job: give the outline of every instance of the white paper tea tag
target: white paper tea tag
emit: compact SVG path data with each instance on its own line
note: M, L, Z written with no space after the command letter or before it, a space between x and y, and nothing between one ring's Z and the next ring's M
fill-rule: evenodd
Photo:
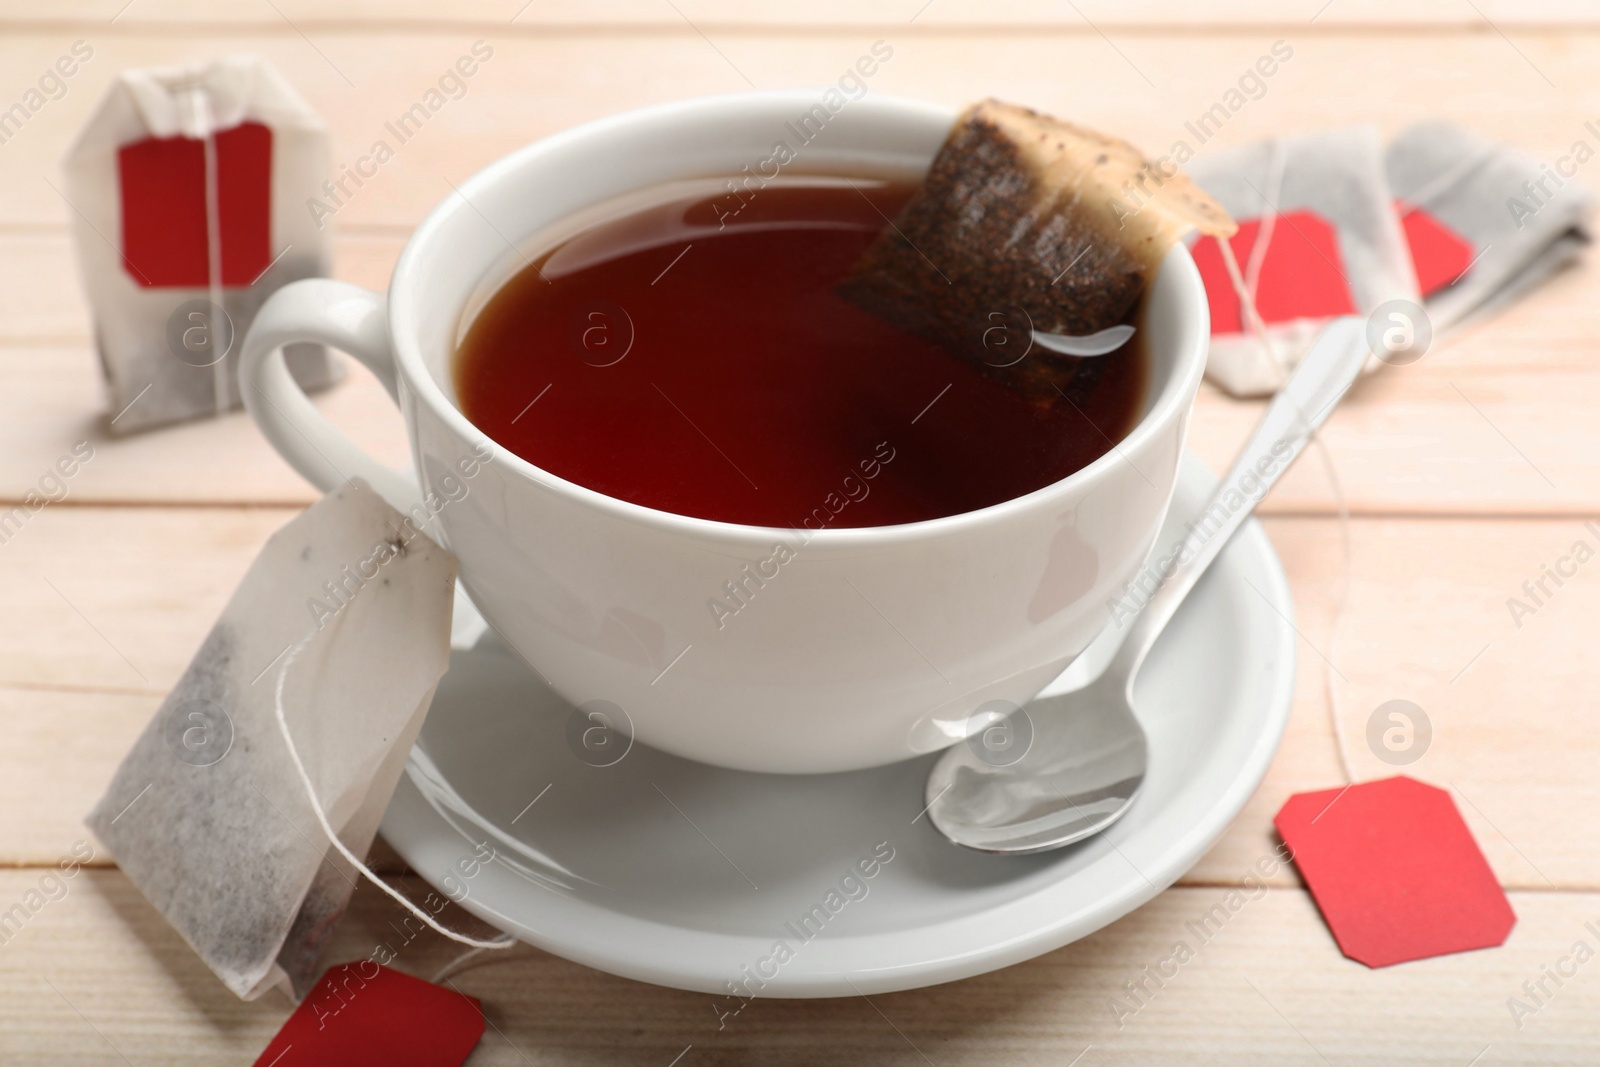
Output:
M77 258L94 319L96 343L111 395L112 431L122 433L223 412L241 403L236 371L237 351L259 306L278 288L291 281L331 273L330 232L306 210L307 198L321 196L329 171L330 137L323 123L283 77L257 56L233 56L208 65L122 71L63 160L66 198L71 205ZM296 344L284 350L290 370L307 390L324 387L342 378L343 368L320 345Z
M271 537L180 680L144 731L87 822L133 882L235 993L249 1000L285 980L297 998L314 983L319 956L361 874L331 843L307 790L309 783L333 833L357 857L369 847L447 662L457 561L363 484L354 482L328 495Z

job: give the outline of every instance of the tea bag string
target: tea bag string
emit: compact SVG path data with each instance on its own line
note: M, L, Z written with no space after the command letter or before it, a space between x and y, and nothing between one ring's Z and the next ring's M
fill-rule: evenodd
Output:
M1353 558L1348 507L1331 453L1319 433L1312 436L1311 443L1316 447L1336 503L1341 549L1341 569L1340 586L1330 623L1324 677L1330 724L1334 737L1341 769L1347 782L1353 785L1356 781L1343 730L1333 663L1337 653L1338 643L1353 579Z
M1244 282L1252 305L1259 292L1260 276L1270 244L1274 235L1279 216L1277 205L1280 199L1287 157L1286 151L1281 140L1273 137L1268 143L1269 155L1267 190L1264 195L1265 205L1261 218L1257 238L1253 245L1244 273Z
M1340 767L1347 782L1355 783L1355 777L1343 731L1333 664L1352 581L1353 563L1348 506L1332 455L1318 430L1311 435L1309 443L1316 447L1336 503L1342 558L1340 587L1331 620L1324 674L1326 699ZM1283 365L1278 357L1266 326L1255 305L1255 284L1247 284L1227 239L1218 241L1231 283L1240 302L1242 315L1259 344L1259 352L1278 375ZM1277 214L1275 207L1283 174L1281 144L1275 140L1273 161L1269 170L1271 193L1250 261L1254 274L1253 282L1259 283L1260 268Z
M1256 353L1258 361L1264 361L1268 381L1281 380L1285 373L1268 338L1265 324L1261 319L1253 298L1246 283L1228 238L1217 238L1220 254L1231 284L1240 302L1241 315L1260 344L1260 348L1250 349Z
M316 795L314 786L288 729L284 707L284 688L290 666L318 632L313 630L300 639L287 653L277 674L274 692L274 709L277 725L319 825L329 841L347 861L372 883L436 932L450 939L478 950L507 949L516 944L516 939L510 935L488 940L475 938L446 928L387 883L356 857L337 835Z
M1252 245L1246 269L1241 271L1229 238L1215 238L1228 277L1239 303L1241 317L1261 346L1256 352L1258 360L1263 362L1267 381L1281 381L1286 373L1270 341L1266 326L1256 307L1255 297L1267 250L1276 226L1277 212L1275 207L1281 187L1286 156L1280 141L1274 138L1269 144L1268 183L1269 193L1263 196L1265 203L1256 238Z
M216 125L208 94L201 84L189 86L185 97L190 109L190 130L201 135L203 147L203 167L207 252L207 289L211 309L208 314L207 331L214 355L220 342L219 324L215 318L226 314L223 308L222 244ZM226 413L230 405L228 369L225 352L212 363L214 414ZM231 327L227 332L231 341Z

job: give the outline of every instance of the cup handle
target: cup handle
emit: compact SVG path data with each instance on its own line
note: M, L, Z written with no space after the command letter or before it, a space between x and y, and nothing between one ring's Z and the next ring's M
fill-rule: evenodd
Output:
M281 350L284 345L300 342L320 342L346 352L371 369L398 404L396 373L388 330L386 296L344 282L315 278L293 282L276 291L258 311L243 344L239 370L241 391L248 412L269 442L299 474L325 493L359 476L395 508L406 513L423 499L419 483L413 474L389 468L365 453L318 411L290 374Z
M390 469L362 451L317 410L290 374L281 350L285 344L316 341L345 351L372 370L398 405L397 378L387 324L386 296L344 282L315 278L293 282L276 291L260 308L245 339L239 369L241 390L248 412L268 440L296 471L325 493L345 483L352 477L360 477L401 513L410 513L424 500L418 479L410 472ZM457 583L452 621L452 647L472 648L488 626Z

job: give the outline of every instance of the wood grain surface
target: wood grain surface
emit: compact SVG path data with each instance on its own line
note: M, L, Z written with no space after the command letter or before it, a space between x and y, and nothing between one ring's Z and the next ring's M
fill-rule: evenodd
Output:
M1360 384L1323 434L1338 480L1312 455L1265 502L1266 525L1294 588L1301 666L1289 732L1260 790L1223 839L1173 890L1091 938L1002 972L917 992L807 1003L759 1002L720 1032L710 998L632 983L525 948L450 979L484 1003L490 1027L470 1064L1393 1064L1593 1063L1600 1058L1600 970L1581 970L1519 1026L1506 1005L1600 920L1600 857L1593 813L1600 808L1600 584L1589 566L1521 620L1506 605L1599 519L1600 271L1588 262L1559 276L1508 313ZM1014 98L1162 148L1277 39L1295 50L1263 95L1233 116L1214 143L1368 121L1391 133L1420 118L1448 117L1546 160L1566 151L1600 112L1600 9L1572 0L1405 0L1018 3L675 0L460 0L250 0L227 6L196 0L0 1L0 111L78 39L94 57L0 149L0 509L14 506L77 441L96 449L63 500L34 515L0 547L0 913L22 898L87 832L81 821L267 536L315 497L239 414L125 439L113 438L74 261L57 163L117 70L254 51L278 66L329 122L337 161L353 160L475 40L489 42L494 58L334 219L337 276L381 289L410 228L462 178L528 140L631 107L713 92L829 83L877 39L895 49L871 89L958 105L986 95ZM1371 971L1342 957L1293 870L1287 870L1136 1012L1118 1019L1111 1003L1275 842L1270 818L1289 794L1394 773L1366 748L1366 719L1388 699L1413 700L1431 717L1433 745L1407 772L1450 789L1515 906L1519 921L1505 947ZM0 942L0 1063L226 1064L253 1060L291 1008L278 994L247 1005L226 992L101 852L68 889ZM408 454L399 418L374 378L358 368L317 404L367 449L398 466ZM1190 443L1213 467L1226 463L1262 410L1206 388L1196 408ZM328 958L363 958L394 916L394 905L363 886ZM396 966L430 978L456 949L432 934L404 947ZM376 862L415 894L424 888L381 846Z

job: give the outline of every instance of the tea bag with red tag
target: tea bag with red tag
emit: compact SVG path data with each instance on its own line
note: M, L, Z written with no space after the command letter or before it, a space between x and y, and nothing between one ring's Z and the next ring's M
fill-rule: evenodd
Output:
M64 159L64 194L71 205L78 263L93 315L96 343L111 396L112 430L121 433L227 411L241 403L236 375L237 350L256 311L274 290L290 281L330 273L329 232L306 207L330 172L328 130L289 84L260 58L237 55L203 66L125 71L119 75ZM320 345L296 344L285 349L290 369L306 389L325 387L342 377L343 369Z
M1425 122L1406 129L1392 141L1385 156L1387 174L1411 249L1427 313L1436 337L1501 309L1579 257L1590 239L1587 221L1596 201L1593 191L1573 179L1579 165L1594 155L1600 136L1592 126L1567 155L1556 158L1554 167L1447 122Z
M456 560L361 482L352 482L318 502L270 538L190 664L122 764L87 822L130 879L236 995L249 999L282 982L300 997L316 977L318 957L365 869L358 858L370 845L448 659Z
M1232 264L1216 240L1201 237L1192 250L1207 288L1213 334L1206 374L1223 389L1237 396L1268 395L1279 390L1330 319L1345 314L1369 315L1388 300L1419 300L1409 250L1385 179L1383 147L1376 127L1362 126L1263 141L1198 158L1189 165L1194 179L1239 221L1239 230L1231 239ZM1240 287L1252 300L1241 300Z

